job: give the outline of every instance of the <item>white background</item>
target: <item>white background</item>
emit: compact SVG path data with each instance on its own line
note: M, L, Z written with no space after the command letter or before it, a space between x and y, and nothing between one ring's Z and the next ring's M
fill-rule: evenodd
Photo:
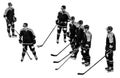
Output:
M0 0L0 78L117 78L119 77L120 67L120 63L119 59L120 51L119 47L120 45L120 38L119 33L120 33L119 29L120 21L120 4L119 0ZM90 26L90 30L93 36L92 40L92 44L90 52L91 58L91 66L102 57L104 56L105 50L105 44L107 32L106 31L106 27L110 25L114 28L113 32L115 33L116 39L116 43L117 49L114 53L114 72L109 73L104 69L106 66L106 60L104 59L100 62L92 69L84 75L82 76L78 76L77 73L86 71L89 67L86 67L81 64L81 55L79 51L78 58L75 60L69 59L67 63L59 70L58 71L54 70L55 68L61 66L62 62L58 64L51 63L55 60L59 60L71 51L71 47L69 46L62 54L57 57L51 57L50 54L52 53L56 54L66 46L69 42L65 43L63 41L63 33L61 33L60 42L60 44L56 44L56 28L48 40L43 47L39 48L36 47L37 44L42 44L52 29L55 25L55 21L57 16L57 14L63 4L67 6L67 10L71 16L75 16L77 21L82 19L84 21L84 25L87 24ZM7 32L6 22L4 18L3 17L4 12L8 5L7 4L8 2L12 2L15 9L15 16L17 17L17 21L15 24L16 30L19 31L22 27L23 23L26 22L30 25L28 26L33 29L36 36L37 41L36 45L35 45L36 49L37 54L39 58L37 62L30 51L29 49L28 52L33 59L31 62L26 54L25 59L22 63L20 62L22 50L22 46L18 41L18 37L16 38L9 38Z

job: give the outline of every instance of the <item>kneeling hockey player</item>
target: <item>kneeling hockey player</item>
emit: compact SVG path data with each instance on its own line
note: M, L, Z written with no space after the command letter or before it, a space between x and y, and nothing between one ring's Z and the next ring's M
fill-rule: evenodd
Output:
M14 22L16 22L16 18L14 12L14 8L12 7L12 3L10 1L8 4L8 8L5 10L4 17L6 21L7 25L7 30L9 37L11 37L10 30L10 28L12 32L12 36L16 36L15 37L18 35L15 35L15 27Z
M83 57L82 60L84 61L81 63L86 65L84 66L89 66L90 64L90 56L89 51L91 47L92 34L91 33L89 30L89 26L87 25L85 25L84 28L84 35L83 40L81 46L81 53Z
M69 13L64 10L66 10L66 6L64 4L62 7L61 5L61 10L63 10L59 12L57 17L56 24L58 25L57 32L57 45L59 43L59 39L61 31L62 30L63 30L64 36L64 42L66 42L67 28L67 24L70 18L69 14L67 14Z
M21 63L24 59L24 57L27 50L28 45L33 54L36 60L38 59L36 55L36 53L34 45L36 42L34 33L32 29L28 28L28 24L26 23L24 23L23 26L25 28L21 29L20 33L19 42L20 43L22 43L23 47L22 58L21 59Z
M105 69L109 72L113 71L113 51L117 50L116 49L116 41L114 33L111 31L113 30L112 26L108 26L107 28L107 31L108 35L107 33L106 44L106 48L105 46L106 51L105 54L107 62L107 67Z

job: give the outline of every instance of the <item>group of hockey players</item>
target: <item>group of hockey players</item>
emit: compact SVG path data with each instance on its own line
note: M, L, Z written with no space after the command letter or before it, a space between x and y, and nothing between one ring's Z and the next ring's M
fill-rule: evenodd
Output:
M66 7L64 4L61 8L62 11L59 12L57 17L56 24L58 25L57 34L57 43L59 43L59 39L61 30L63 29L64 35L64 42L66 42L66 37L67 35L70 39L69 42L70 40L71 47L74 53L71 57L72 58L76 59L77 55L79 51L79 47L81 47L82 60L84 61L81 63L86 65L84 66L89 66L90 64L90 59L89 50L91 46L91 43L92 35L89 31L89 25L84 25L83 27L83 21L81 20L77 22L75 22L75 18L74 16L70 17L69 13L65 11ZM69 25L69 32L67 32L67 23L70 22L71 20L71 23Z
M15 25L14 23L18 20L17 19L15 16L14 9L12 6L12 4L10 1L8 4L8 8L5 10L4 17L6 21L7 25L7 30L9 38L10 37L15 37L18 35L15 35L15 31L19 34L19 43L23 45L23 50L22 54L21 63L24 59L25 54L27 51L27 50L28 45L30 49L35 57L36 61L38 58L38 56L37 58L36 53L34 45L36 42L35 38L36 36L34 34L33 30L29 28L28 27L28 23L24 23L23 25L23 29L21 29L20 34L15 30ZM11 36L10 30L11 28L12 34Z
M61 5L61 10L62 11L58 12L57 20L56 21L57 26L58 24L57 35L57 43L59 43L59 39L61 31L62 30L63 30L64 36L64 42L66 42L66 36L68 36L70 40L69 39L72 50L71 53L74 53L71 56L71 58L76 59L77 57L78 51L79 53L79 48L81 48L81 53L83 62L81 63L85 65L85 66L89 66L90 64L90 56L89 51L91 47L92 35L90 31L89 30L89 25L84 25L83 27L83 20L79 20L78 22L75 22L75 18L73 15L71 18L68 12L66 12L66 7L64 4L62 7ZM113 30L112 26L108 26L107 29L107 33L108 33L106 41L106 46L105 51L106 49L105 55L107 62L107 67L105 69L110 72L111 71L113 71L113 51L117 50L116 49L116 41L115 36L112 31ZM69 32L67 32L67 28L68 22L70 22L69 25Z
M66 10L66 6L64 5L61 6L61 10L62 11L58 12L57 21L56 19L57 29L57 45L59 42L60 34L63 29L64 37L64 42L66 42L66 37L69 37L70 44L72 49L71 53L74 53L71 56L71 58L76 59L77 57L78 51L79 53L79 48L81 48L81 53L83 62L81 63L85 65L85 66L89 66L90 64L90 56L89 51L91 47L92 35L90 31L89 30L89 25L83 25L83 20L79 20L78 22L75 22L75 18L74 16L70 17L69 13ZM27 51L27 50L28 45L33 54L36 60L39 58L37 57L34 45L36 42L35 37L36 37L32 29L28 28L28 23L23 23L23 27L20 32L21 33L17 33L19 34L19 43L23 45L23 50L22 54L21 63L24 59L25 54ZM107 60L107 63L108 67L104 68L108 71L112 71L113 69L113 51L117 50L116 49L116 41L114 33L111 31L113 30L112 26L108 26L107 28L107 32L108 34L106 40L106 46L105 51L106 49L105 56ZM5 10L4 17L7 23L7 28L8 36L10 37L15 36L15 37L18 35L15 35L15 31L17 32L15 29L15 25L14 24L17 20L16 16L15 18L14 7L13 9L12 4L10 1L8 4L8 8ZM67 28L68 22L70 22L69 25L69 32L67 32ZM12 36L10 31L10 30L12 31Z

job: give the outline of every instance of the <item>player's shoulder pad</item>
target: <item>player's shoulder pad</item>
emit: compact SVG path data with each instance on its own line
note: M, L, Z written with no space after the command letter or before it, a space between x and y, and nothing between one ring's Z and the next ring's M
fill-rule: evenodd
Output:
M33 36L34 34L34 33L32 29L31 28L27 28L28 31L32 32Z

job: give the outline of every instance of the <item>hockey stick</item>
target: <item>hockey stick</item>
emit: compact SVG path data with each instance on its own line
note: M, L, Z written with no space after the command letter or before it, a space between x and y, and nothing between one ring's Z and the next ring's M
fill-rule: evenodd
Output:
M55 68L55 70L59 70L67 61L72 57L70 56L65 60L66 61L62 63L64 64L62 64L57 68ZM73 55L74 53L75 52L72 53L71 51L70 54Z
M58 61L53 61L53 63L59 63L60 62L69 56L71 53L68 54L60 60Z
M93 65L87 70L83 73L76 73L79 75L83 75L89 71L91 69L98 63L105 57L107 57L105 55L100 59ZM111 51L108 53L107 54L111 53ZM108 49L108 51L109 51L109 50Z
M52 33L56 27L58 25L55 25L55 26L50 33L43 43L44 44L36 46L38 47L38 48L43 46L46 42Z
M62 49L59 53L55 54L51 54L51 56L57 56L63 52L70 44L70 42L66 47Z
M26 52L30 60L32 60L32 59L27 51ZM30 45L32 43L22 43L25 44L29 44ZM18 35L20 35L16 30L14 31L16 31ZM23 49L25 49L24 47Z
M30 60L32 60L32 59L27 51L26 52Z
M55 68L55 70L59 70L67 61L71 58L71 56L67 59L66 59L64 63L57 68Z

